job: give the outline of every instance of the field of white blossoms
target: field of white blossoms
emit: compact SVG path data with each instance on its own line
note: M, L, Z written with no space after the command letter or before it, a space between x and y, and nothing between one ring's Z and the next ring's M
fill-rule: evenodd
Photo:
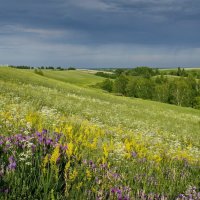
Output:
M188 108L183 108L155 102L119 97L104 93L100 90L86 86L77 78L75 84L67 83L68 76L75 75L79 76L81 72L62 72L64 81L53 78L53 70L50 78L38 75L32 71L4 68L0 68L0 199L111 199L126 200L131 199L135 200L139 199L143 200L200 199L200 111ZM87 75L87 79L94 80L94 75Z

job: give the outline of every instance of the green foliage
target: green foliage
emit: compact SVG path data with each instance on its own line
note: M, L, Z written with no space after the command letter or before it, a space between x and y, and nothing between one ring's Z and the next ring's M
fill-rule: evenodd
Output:
M200 109L200 96L196 96L198 97L195 97L194 103L194 107L197 109Z
M115 70L116 77L117 76L119 76L127 70L125 69L119 69L121 68Z
M196 100L195 99L200 93L200 84L191 74L186 78L173 78L169 79L162 74L160 76L152 77L146 76L146 78L139 76L128 76L123 73L114 81L114 91L121 94L132 97L147 99L173 104L181 106L194 107L196 108L195 104ZM143 70L146 71L147 67L141 68L135 70L142 71L142 73L139 73L140 75L143 74Z
M36 69L35 68L34 73L39 75L44 76L44 74L42 70L40 69Z
M2 173L2 162L5 167L6 176L0 176L0 186L4 191L0 195L0 199L94 199L99 198L106 199L118 199L118 193L114 194L110 190L119 192L123 189L123 194L130 190L130 199L140 199L139 194L147 194L149 199L164 194L168 200L175 199L180 192L190 196L187 190L191 184L199 187L200 173L199 162L200 144L199 131L200 111L190 108L185 108L139 99L120 97L109 94L93 88L84 88L86 81L81 79L85 77L92 85L96 83L97 79L104 79L84 72L55 71L45 72L43 77L39 76L30 70L20 70L8 68L0 68L0 132L4 135L0 137L0 154L0 173ZM163 80L160 76L160 80L156 84L154 79L136 78L141 88L145 85L150 87L151 83L155 86L172 86L175 80L178 87L194 88L189 79ZM2 151L2 147L7 148L20 144L14 140L7 140L10 134L12 139L14 133L20 133L23 132L22 144L17 148L11 148L7 151ZM17 160L17 166L16 171L7 171L8 160L7 155L15 155ZM41 143L50 138L57 142L49 146ZM56 161L55 151L56 146L60 148L60 157ZM128 82L126 89L133 78L122 75ZM48 134L41 132L41 128L48 128ZM77 79L75 83L66 79L72 77ZM55 140L54 136L63 136L59 140ZM200 188L192 190L194 194ZM40 139L34 138L40 134ZM67 149L62 149L66 143ZM196 97L196 104L200 99ZM72 150L69 157L70 146ZM8 187L9 191L3 189ZM162 95L164 93L158 89ZM47 163L43 161L47 158ZM32 146L34 150L32 155Z
M153 96L153 100L165 103L168 103L169 101L170 92L169 88L169 86L170 88L169 83L159 83L161 84L156 84L154 90Z
M123 94L124 96L126 93L126 87L128 83L128 78L124 75L122 74L118 77L117 77L114 83L114 87L113 85L114 89L114 92Z
M111 73L107 72L106 73L104 72L98 72L94 75L98 76L102 76L101 77L115 79L116 78L116 74Z
M127 90L127 95L129 96L138 97L136 98L152 99L152 96L154 92L154 82L152 80L144 78L132 78L128 83L126 90Z
M171 100L172 103L180 106L190 106L191 98L191 92L192 92L190 87L187 83L186 80L182 79L178 80L180 79L175 79L171 84L170 90L171 96L172 97Z
M33 69L33 67L23 65L17 66L9 65L9 67L19 69Z
M159 74L158 70L154 70L151 68L143 66L144 67L137 67L128 71L128 74L134 76L141 76L145 78L150 78L152 76L157 75L158 72Z
M113 81L112 81L109 79L105 79L101 84L101 88L104 90L109 91L107 92L112 92L113 88Z
M75 70L77 69L73 67L69 67L68 70Z
M187 77L188 75L189 74L185 71L184 67L182 70L179 66L175 75L180 76Z

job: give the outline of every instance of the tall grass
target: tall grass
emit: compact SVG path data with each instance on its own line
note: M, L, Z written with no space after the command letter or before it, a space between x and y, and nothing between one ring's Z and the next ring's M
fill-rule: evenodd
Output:
M0 164L0 199L191 199L200 199L199 189L200 185L200 145L199 141L200 111L188 108L184 108L148 101L113 96L93 88L83 88L51 78L40 76L31 71L2 68L0 72Z

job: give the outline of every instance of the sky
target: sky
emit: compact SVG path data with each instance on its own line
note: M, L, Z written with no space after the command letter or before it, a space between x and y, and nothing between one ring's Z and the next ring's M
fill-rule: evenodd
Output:
M73 66L81 68L110 67L127 67L146 66L163 68L170 67L200 67L200 0L16 0L0 0L0 64L40 66Z

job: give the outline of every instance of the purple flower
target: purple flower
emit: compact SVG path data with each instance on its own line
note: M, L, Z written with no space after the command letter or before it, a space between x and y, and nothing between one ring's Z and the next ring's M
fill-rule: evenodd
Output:
M107 164L105 163L100 165L101 169L106 169L107 168Z
M36 145L33 144L31 147L32 148L32 152L34 152L36 148Z
M96 167L97 166L93 163L91 167L93 168L91 169L95 169Z
M66 145L62 146L64 145L60 145L61 152L62 151L66 151L68 149Z
M5 189L4 192L5 193L7 194L9 191L9 189Z
M83 161L83 164L87 164L87 160L85 158Z
M60 134L55 132L56 133L54 133L56 137L55 138L55 139L56 144L59 140L61 136Z
M91 161L90 159L89 164L92 165L93 163L92 159Z
M126 197L125 195L124 200L129 200L130 199L127 195Z
M51 145L53 141L51 140L53 139L47 139L46 141L46 145Z
M13 156L10 156L9 158L9 162L8 169L11 170L15 170L16 168L16 162Z
M116 188L112 188L111 191L111 193L115 193L116 192Z
M123 193L120 191L122 190L118 189L116 191L118 195L119 193L119 195Z
M36 132L36 135L39 137L41 137L41 133L40 132Z
M43 137L42 136L38 136L38 140L40 144L41 143L43 142Z
M47 130L45 129L43 129L42 132L42 134L47 134Z
M137 154L134 150L132 153L132 157L135 158L137 157Z
M180 195L177 197L182 198L185 196L183 194L178 194Z
M120 178L120 175L117 173L113 173L112 175L114 179L116 179Z

